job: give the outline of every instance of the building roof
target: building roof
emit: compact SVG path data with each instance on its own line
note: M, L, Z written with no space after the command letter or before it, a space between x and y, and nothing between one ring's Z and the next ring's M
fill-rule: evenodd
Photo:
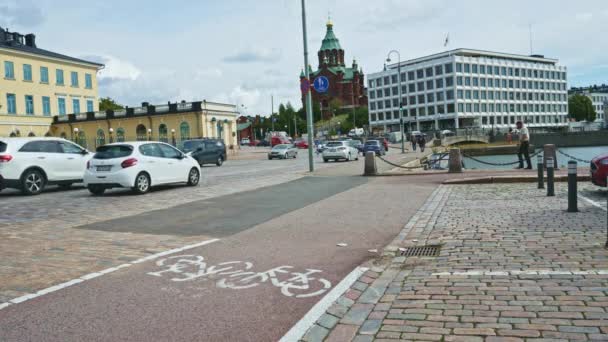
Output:
M358 72L358 70L351 68L340 66L333 66L331 67L327 67L327 68L330 72L334 74L339 74L337 73L342 72L344 74L343 79L345 80L349 80L353 79L355 71L356 72ZM324 69L320 69L310 74L311 79L312 78L317 75Z
M319 51L332 50L342 50L339 41L335 35L333 31L333 25L330 20L329 22L328 20L326 34L324 39L323 39L321 47Z
M404 66L421 63L427 61L451 56L455 55L459 56L476 57L483 57L507 59L539 63L551 64L555 64L559 61L557 59L547 58L541 55L522 55L488 51L471 49L460 48L426 56L404 61L401 62L401 66ZM397 63L389 65L386 68L392 69L397 68Z

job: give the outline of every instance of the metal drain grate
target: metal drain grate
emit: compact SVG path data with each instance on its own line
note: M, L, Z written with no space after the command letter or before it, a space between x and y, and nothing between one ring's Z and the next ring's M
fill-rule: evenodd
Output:
M410 257L435 257L439 256L440 251L441 247L440 245L431 245L429 246L423 246L407 248L401 251L401 256Z

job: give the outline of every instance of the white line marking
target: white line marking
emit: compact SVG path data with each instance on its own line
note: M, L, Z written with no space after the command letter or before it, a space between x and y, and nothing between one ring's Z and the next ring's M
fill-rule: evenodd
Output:
M578 197L599 208L605 210L603 211L607 211L606 205L602 205L602 204L596 201L592 200L591 199L586 197L579 194Z
M291 328L278 342L292 342L299 341L307 331L327 310L343 293L347 291L354 282L369 269L362 267L357 267L339 283L324 297L311 308L306 315Z
M521 275L604 275L608 274L608 270L573 270L569 271L549 270L516 270L494 271L470 270L472 271L456 272L444 272L432 273L433 276L498 276Z
M0 303L0 310L1 310L13 304L21 303L31 299L39 297L71 286L118 270L129 267L133 265L158 258L167 255L202 246L219 241L219 239L211 239L198 243L181 247L144 257L129 263L124 264L97 272L91 273L75 279L59 284L40 290L32 294L27 294L13 299L6 303Z

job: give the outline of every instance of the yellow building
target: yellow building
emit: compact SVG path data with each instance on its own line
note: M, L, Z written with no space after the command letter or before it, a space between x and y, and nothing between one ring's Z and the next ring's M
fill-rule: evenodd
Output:
M69 113L93 112L98 110L97 73L104 65L63 55L36 47L35 35L31 34L23 35L0 28L0 136L42 136L47 134L54 115L65 115Z
M179 146L183 140L198 138L219 138L223 139L227 147L237 146L236 131L237 127L236 120L238 114L234 105L203 101L193 102L170 103L161 105L151 105L144 103L139 107L115 111L110 110L103 112L91 112L79 114L70 114L66 116L54 116L50 132L52 136L62 137L73 141L93 151L97 146L112 142L144 140L164 141Z

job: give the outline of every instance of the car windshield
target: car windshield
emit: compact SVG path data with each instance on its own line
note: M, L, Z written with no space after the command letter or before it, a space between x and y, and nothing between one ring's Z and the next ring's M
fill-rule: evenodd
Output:
M5 152L7 149L7 144L4 142L0 141L0 152Z
M196 150L196 148L202 144L200 144L201 142L199 141L184 141L183 144L183 152L187 152L186 153Z
M288 145L275 145L277 146L273 147L273 150L281 150L286 149L290 146Z
M329 142L325 145L328 147L338 147L343 146L343 142Z
M372 140L368 141L364 144L367 145L378 145L379 143L379 141L375 140Z
M98 147L94 156L92 157L95 159L104 159L123 158L128 156L132 154L133 147L129 145L107 145Z

